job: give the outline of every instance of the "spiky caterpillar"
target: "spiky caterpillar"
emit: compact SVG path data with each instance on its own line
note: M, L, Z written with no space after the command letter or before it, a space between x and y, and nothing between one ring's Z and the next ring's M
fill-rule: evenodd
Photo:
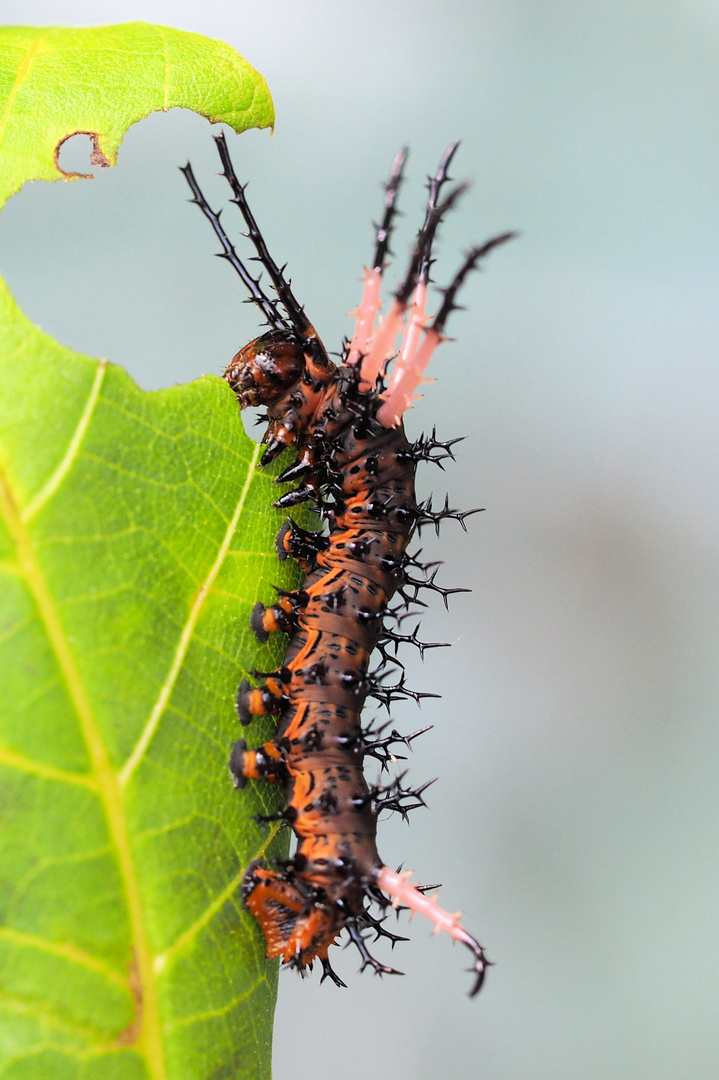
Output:
M449 148L429 186L428 207L406 275L383 322L376 326L380 303L380 286L406 154L398 154L389 182L372 268L367 272L353 340L336 366L266 247L233 168L223 135L216 139L223 169L254 245L286 315L249 273L200 191L189 164L184 170L195 201L211 222L228 258L271 328L237 353L225 374L242 407L266 405L268 422L262 464L268 464L287 446L295 446L298 460L277 479L300 484L275 504L285 508L311 499L328 522L328 535L313 535L288 522L278 534L278 556L297 558L308 576L301 591L280 595L275 606L255 605L250 624L261 641L277 630L290 635L284 664L258 687L242 682L236 704L243 725L267 713L279 716L276 736L255 750L239 739L232 750L229 767L237 785L260 779L282 785L287 805L277 816L291 827L298 841L294 855L281 866L251 865L243 882L243 898L265 933L268 953L303 971L319 958L325 976L344 986L330 965L328 949L346 929L366 965L381 973L395 973L368 954L363 929L397 940L367 907L405 906L423 914L473 952L474 994L481 988L488 962L480 945L453 916L402 875L383 865L376 846L376 819L383 808L405 813L422 802L422 789L403 789L400 778L386 787L370 786L364 775L364 758L369 755L387 764L392 743L413 738L373 736L361 727L361 714L368 694L389 702L394 695L411 694L402 683L387 688L369 672L372 652L407 639L424 648L414 635L398 635L384 625L396 593L408 607L422 587L436 588L433 578L414 578L411 569L425 570L407 552L409 540L422 524L466 516L445 508L437 512L415 500L416 463L451 456L451 445L431 438L408 443L402 420L434 349L440 342L460 286L482 257L513 234L504 234L469 252L431 323L424 315L432 245L437 226L464 188L460 185L439 201L456 144ZM396 355L393 369L385 388L386 364Z

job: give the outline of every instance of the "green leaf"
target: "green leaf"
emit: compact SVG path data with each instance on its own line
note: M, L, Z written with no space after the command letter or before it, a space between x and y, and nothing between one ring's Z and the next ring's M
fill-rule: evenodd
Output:
M276 808L268 788L235 792L227 776L226 759L238 732L232 704L237 683L249 670L276 667L282 645L257 646L247 624L252 604L297 583L297 569L277 561L272 543L283 516L268 507L279 491L265 471L256 469L258 449L244 434L236 402L226 383L214 377L155 393L140 392L124 370L71 352L32 326L0 286L0 668L3 690L0 736L0 1073L4 1080L181 1080L268 1077L277 968L265 960L263 935L243 908L238 886L251 859L286 853L286 840L249 816ZM31 178L59 179L54 151L75 130L91 131L110 164L127 127L156 108L184 105L240 129L272 123L272 105L264 80L229 47L191 34L138 24L94 30L1 30L0 167L5 198ZM250 732L259 744L271 726L258 724Z
M0 28L0 206L29 179L76 179L78 174L67 175L57 165L57 155L63 142L76 133L90 134L94 140L96 164L116 165L118 149L128 128L154 111L180 107L194 110L214 122L224 122L239 132L255 127L262 128L274 125L274 107L264 78L227 44L201 36L143 22L87 29L22 27Z

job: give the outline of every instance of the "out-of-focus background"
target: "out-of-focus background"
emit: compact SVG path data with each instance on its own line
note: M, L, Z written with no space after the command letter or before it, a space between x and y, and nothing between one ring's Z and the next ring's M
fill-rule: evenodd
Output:
M405 979L359 977L353 949L336 959L349 990L283 975L276 1028L275 1080L468 1077L545 1080L715 1080L719 1074L718 635L719 451L719 6L711 0L362 0L275 0L265 3L213 0L4 0L3 22L84 25L141 18L227 39L267 76L277 108L277 131L230 136L233 155L276 258L289 262L296 291L332 349L347 331L381 198L380 183L401 143L413 148L396 250L400 266L422 211L424 178L450 139L463 139L454 174L475 184L442 232L435 278L445 282L467 244L509 227L523 232L470 281L451 329L457 342L443 347L409 429L468 436L445 475L425 467L420 483L461 507L487 507L469 521L467 537L451 522L425 550L445 561L441 582L474 590L454 599L448 616L434 603L422 629L425 639L456 642L410 668L410 684L444 696L395 712L404 729L434 723L411 757L412 779L440 778L409 827L390 821L380 831L382 856L444 885L443 904L466 909L466 921L497 962L479 999L467 1001L466 957L416 919L394 957ZM28 185L0 217L0 264L18 301L33 319L65 344L124 364L143 387L154 388L221 370L238 347L256 334L256 319L229 267L212 257L217 245L176 168L189 158L215 206L224 199L208 123L177 111L152 117L129 131L116 168L89 182Z

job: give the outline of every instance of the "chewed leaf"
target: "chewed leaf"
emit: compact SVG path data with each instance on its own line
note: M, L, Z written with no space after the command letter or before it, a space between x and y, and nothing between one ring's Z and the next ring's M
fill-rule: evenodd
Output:
M93 136L95 164L116 165L118 148L128 128L154 111L180 107L194 110L214 122L225 122L237 132L274 125L273 103L264 78L229 45L200 35L144 23L135 23L93 28L60 28L14 27L0 29L0 206L29 179L68 179L56 161L63 142L78 132Z
M252 859L285 853L286 840L250 816L275 810L271 793L233 790L226 763L237 731L233 702L237 684L250 671L276 665L282 644L259 646L248 627L252 605L298 583L294 566L267 556L284 516L268 507L279 491L265 471L255 470L259 450L244 434L235 399L227 385L215 377L153 393L142 392L119 367L68 351L30 324L0 282L0 664L3 704L0 719L0 1072L17 1080L196 1080L212 1076L269 1078L276 967L265 960L262 935L242 905L238 884ZM112 164L126 127L155 109L183 105L237 128L272 124L272 104L263 79L229 47L191 34L138 24L94 30L0 30L0 173L5 197L31 178L59 179L54 152L64 136L79 129L95 133L99 152ZM258 723L250 732L260 743L270 727Z

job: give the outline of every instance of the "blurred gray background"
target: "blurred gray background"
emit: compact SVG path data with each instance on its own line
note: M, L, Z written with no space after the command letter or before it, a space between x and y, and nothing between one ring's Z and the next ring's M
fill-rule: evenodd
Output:
M4 23L83 24L140 19L166 23L228 40L266 75L277 107L277 131L230 137L234 158L277 259L288 259L297 292L332 349L347 331L388 165L402 142L413 148L396 251L403 256L421 214L424 178L449 140L463 138L454 174L475 184L442 233L435 278L446 280L465 245L508 227L521 229L521 239L497 252L468 286L451 330L457 339L437 356L424 400L408 420L412 433L437 425L440 436L468 435L446 476L426 468L420 483L462 507L485 506L464 535L453 523L427 549L445 561L443 584L472 586L472 595L455 597L449 617L435 603L422 628L425 639L456 642L410 668L410 684L444 696L395 713L404 728L434 723L412 756L412 778L440 777L410 828L390 821L381 828L381 852L390 864L402 861L423 880L442 881L445 906L466 909L466 921L497 962L479 999L469 1003L465 957L416 919L394 957L406 979L359 978L354 950L337 957L348 991L283 975L276 1029L275 1080L472 1077L496 1080L716 1079L719 1074L718 990L717 649L719 240L719 4L714 0L528 0L191 2L6 0L0 8ZM143 387L154 388L221 370L238 347L256 334L256 319L231 271L212 255L217 245L175 168L190 158L215 206L224 199L208 123L179 111L152 117L129 131L116 168L89 182L28 185L0 217L1 266L29 317L69 346L124 364Z

